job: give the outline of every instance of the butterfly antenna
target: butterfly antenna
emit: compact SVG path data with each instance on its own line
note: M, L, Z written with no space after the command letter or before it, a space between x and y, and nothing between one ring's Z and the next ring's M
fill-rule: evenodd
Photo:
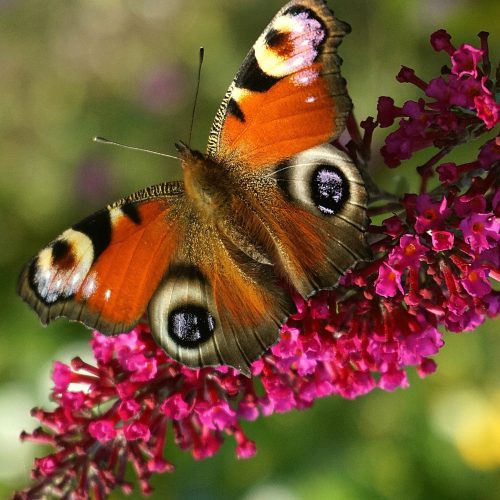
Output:
M201 72L204 56L204 47L200 47L199 52L199 63L198 68L197 83L195 97L192 111L190 128L188 145L190 148L192 135L195 113L198 97L200 85L201 77Z
M93 137L93 141L97 143L112 145L121 147L127 149L144 152L164 157L179 160L181 159L175 156L146 149L132 146L126 145L101 137Z

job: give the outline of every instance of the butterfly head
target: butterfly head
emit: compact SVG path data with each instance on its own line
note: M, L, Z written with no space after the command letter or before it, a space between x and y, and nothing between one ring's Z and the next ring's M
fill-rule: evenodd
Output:
M187 196L205 213L213 213L225 203L226 199L224 185L223 173L219 166L200 152L190 148L184 142L180 141L175 146L180 155L181 163L183 169L184 183Z

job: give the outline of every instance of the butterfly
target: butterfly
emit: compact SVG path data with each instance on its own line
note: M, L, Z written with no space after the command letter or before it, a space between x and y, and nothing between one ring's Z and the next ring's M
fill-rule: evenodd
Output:
M19 277L18 292L45 324L61 315L109 335L130 331L147 312L152 335L169 356L190 367L229 365L250 376L250 364L279 339L280 326L295 309L290 293L290 286L306 299L319 290L336 286L340 276L357 262L370 258L365 238L367 193L361 175L351 158L329 143L341 134L352 107L340 69L337 47L351 27L335 17L323 0L291 0L276 14L249 52L216 113L205 154L191 149L183 141L176 144L183 171L183 181L164 183L145 188L102 209L63 232L30 260Z

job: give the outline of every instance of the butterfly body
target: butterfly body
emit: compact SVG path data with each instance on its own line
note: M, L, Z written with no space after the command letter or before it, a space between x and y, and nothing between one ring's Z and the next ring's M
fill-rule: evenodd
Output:
M295 308L284 283L294 288L305 298L321 289L333 287L344 272L369 254L364 237L366 221L366 191L356 166L346 154L326 143L340 134L351 106L340 71L336 49L348 27L333 16L323 0L293 0L280 10L253 47L228 91L212 125L206 154L194 151L183 143L177 144L183 172L183 181L152 186L119 201L74 225L39 252L26 266L19 279L19 294L35 309L44 324L62 315L108 334L131 330L147 310L153 336L170 356L191 367L228 364L249 375L250 363L278 339L280 326Z

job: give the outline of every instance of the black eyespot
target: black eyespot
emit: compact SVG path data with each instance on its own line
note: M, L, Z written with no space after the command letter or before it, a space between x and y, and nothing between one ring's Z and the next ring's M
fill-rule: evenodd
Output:
M316 207L323 213L327 215L333 215L339 211L349 197L349 187L348 182L343 173L337 168L330 165L320 165L314 172L311 181L311 193L312 199Z
M71 270L77 263L74 255L72 251L72 247L70 243L63 239L60 239L51 244L52 253L51 258L52 264L56 269L61 270Z
M288 33L284 32L271 28L267 33L265 37L265 42L268 47L273 48L278 47L286 41L288 37Z
M211 314L205 309L199 306L193 305L179 307L172 311L168 318L168 330L169 334L177 344L183 347L190 348L194 348L209 339L215 331L215 320Z
M60 239L55 241L52 245L52 264L56 264L66 259L70 254L71 250L71 246L66 240Z

